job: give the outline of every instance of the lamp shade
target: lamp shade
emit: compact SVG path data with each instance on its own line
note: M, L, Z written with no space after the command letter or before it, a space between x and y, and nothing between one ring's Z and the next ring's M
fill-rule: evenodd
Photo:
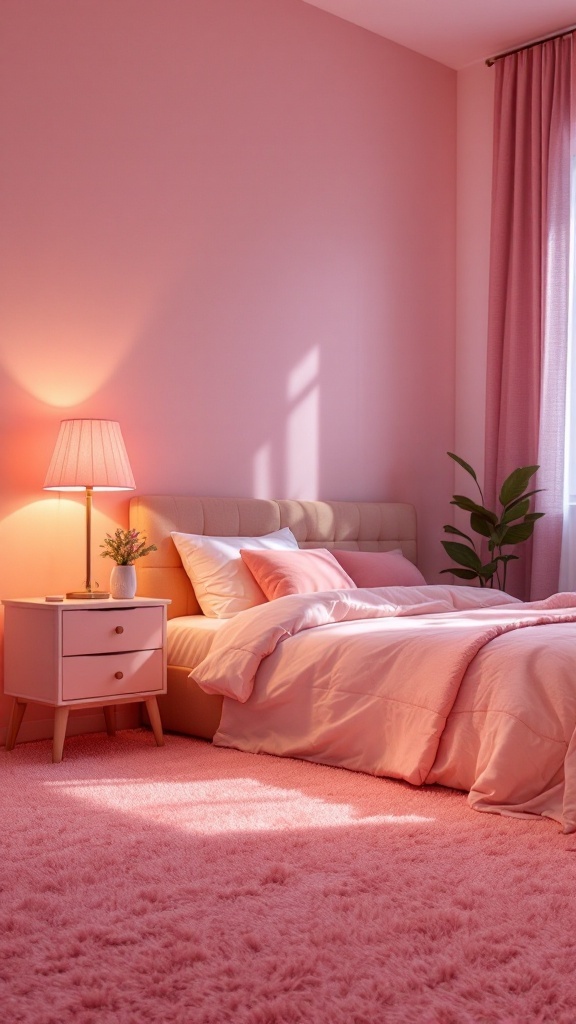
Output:
M58 436L44 485L44 489L54 490L79 491L89 488L96 491L130 490L136 488L119 423L115 421L100 419L68 419L61 422Z

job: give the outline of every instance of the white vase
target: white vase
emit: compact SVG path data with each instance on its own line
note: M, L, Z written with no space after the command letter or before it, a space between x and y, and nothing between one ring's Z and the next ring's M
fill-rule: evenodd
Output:
M114 565L110 577L110 590L112 598L129 600L135 597L137 585L135 565Z

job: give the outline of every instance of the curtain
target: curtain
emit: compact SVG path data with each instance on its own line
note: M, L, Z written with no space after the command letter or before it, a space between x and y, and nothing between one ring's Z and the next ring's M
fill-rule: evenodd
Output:
M572 95L573 99L571 151L571 207L570 228L571 250L570 256L569 315L569 330L567 372L567 386L565 474L564 503L564 528L563 533L559 590L564 591L576 591L576 293L576 266L575 262L576 240L576 58L572 68Z
M570 216L570 170L572 34L528 48L497 61L496 69L489 306L484 496L488 507L497 508L500 486L507 475L519 466L540 465L532 484L544 491L536 496L532 507L546 515L536 522L533 538L514 552L520 557L509 565L509 590L521 599L538 599L558 590L563 526L564 486L564 445L569 292Z

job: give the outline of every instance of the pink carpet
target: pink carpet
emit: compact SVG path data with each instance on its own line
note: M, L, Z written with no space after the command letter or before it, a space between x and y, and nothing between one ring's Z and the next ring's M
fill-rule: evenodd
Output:
M165 748L156 748L149 733L136 731L68 739L62 765L50 764L50 743L21 744L10 754L0 750L2 857L0 863L0 1018L8 1024L389 1024L573 1024L576 1020L576 838L561 835L553 822L504 818L470 811L462 794L434 788L424 789L316 765L219 749L185 738L168 736Z

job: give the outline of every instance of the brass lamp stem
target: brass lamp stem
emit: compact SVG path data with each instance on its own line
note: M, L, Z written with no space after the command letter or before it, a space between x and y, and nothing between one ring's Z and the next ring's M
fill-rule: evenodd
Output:
M92 590L91 571L91 534L92 504L93 488L87 485L86 490L86 569L85 590L70 592L65 595L68 599L95 600L106 599L110 596L108 592L96 590Z
M92 590L91 579L91 530L92 508L92 499L93 491L92 487L87 487L86 490L86 579L85 583L86 591L89 592Z

